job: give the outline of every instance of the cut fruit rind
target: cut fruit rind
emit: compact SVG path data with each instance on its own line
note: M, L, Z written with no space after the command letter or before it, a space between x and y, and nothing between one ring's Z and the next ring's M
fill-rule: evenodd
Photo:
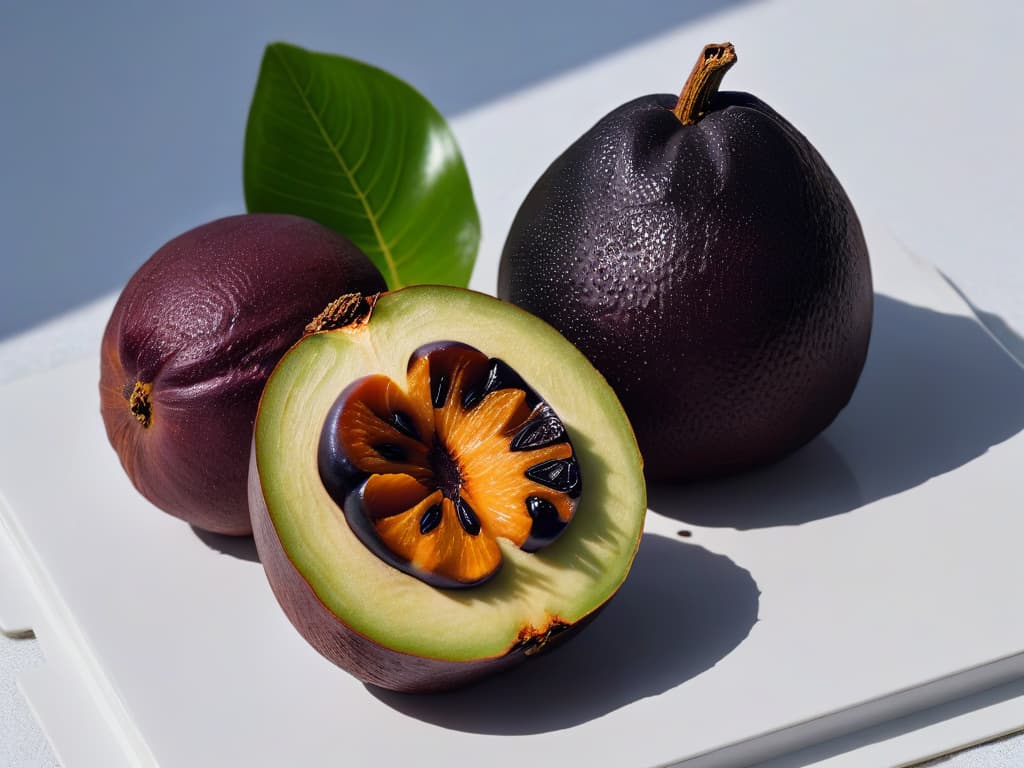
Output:
M470 663L499 659L538 644L591 615L615 593L627 575L641 535L646 505L642 466L633 433L613 391L580 352L544 322L511 305L488 296L456 288L419 286L381 295L368 322L360 326L309 335L291 349L268 380L256 422L250 490L258 548L276 595L297 627L316 648L363 679L400 689L446 687L476 676ZM557 540L537 552L525 552L509 540L498 538L504 565L494 578L479 586L456 591L436 588L387 564L360 541L320 479L317 467L318 442L328 413L343 390L361 377L379 375L405 382L410 353L439 340L456 340L506 362L558 415L569 434L587 487L570 525ZM421 658L394 661L395 675L419 661L453 662L458 669L434 673L438 687L428 679L407 686L379 671L389 653ZM369 645L383 652L361 665L358 657ZM288 608L302 590L302 610Z

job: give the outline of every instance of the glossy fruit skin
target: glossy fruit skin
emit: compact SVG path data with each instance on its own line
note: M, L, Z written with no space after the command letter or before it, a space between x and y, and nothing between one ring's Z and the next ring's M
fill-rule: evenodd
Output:
M497 294L546 319L586 354L617 392L635 429L649 479L678 480L725 473L775 460L810 440L830 423L850 399L866 358L872 320L872 283L867 248L855 211L837 179L807 139L763 102L747 93L719 92L697 124L684 126L672 112L677 96L643 96L611 112L555 160L530 191L515 218L502 255Z
M384 280L366 256L343 237L306 218L272 214L243 214L213 221L182 234L161 247L129 280L114 308L102 340L100 388L102 415L109 439L136 488L155 505L201 529L233 536L251 533L247 499L248 459L257 404L267 377L284 352L303 335L306 324L341 294L355 292L370 294L385 290ZM152 422L145 428L130 410L128 399L137 380L151 384Z

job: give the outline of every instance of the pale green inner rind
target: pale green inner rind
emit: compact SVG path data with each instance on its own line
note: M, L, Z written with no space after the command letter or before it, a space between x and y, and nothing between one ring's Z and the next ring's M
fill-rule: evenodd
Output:
M450 660L469 660L502 655L515 643L524 627L545 628L553 618L571 625L604 603L625 579L641 535L646 503L641 463L632 430L611 388L573 346L546 324L519 309L485 295L454 289L420 286L381 296L366 329L316 334L305 339L286 355L265 388L256 429L257 466L270 515L286 553L328 609L358 632L387 647L417 655ZM405 385L408 355L420 345L441 340L459 340L507 362L556 410L570 433L583 476L583 496L575 516L559 540L534 555L501 540L504 564L498 576L482 586L461 591L434 588L385 564L353 535L341 511L322 486L317 469L317 445L328 410L344 387L357 378L380 372Z

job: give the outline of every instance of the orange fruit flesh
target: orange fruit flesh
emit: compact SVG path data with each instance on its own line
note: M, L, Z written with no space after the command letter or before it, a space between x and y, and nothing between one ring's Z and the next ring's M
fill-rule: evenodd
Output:
M362 509L380 543L399 561L445 585L479 584L497 572L503 560L497 539L503 538L529 551L534 522L530 509L543 501L557 514L559 528L570 521L578 504L578 491L572 495L530 478L527 472L549 461L573 461L573 448L568 441L513 451L512 441L544 406L530 404L522 388L499 388L474 398L491 363L482 352L469 348L449 347L429 355L414 356L408 368L407 391L384 375L367 376L350 388L337 422L339 445L352 466L369 475L360 493Z

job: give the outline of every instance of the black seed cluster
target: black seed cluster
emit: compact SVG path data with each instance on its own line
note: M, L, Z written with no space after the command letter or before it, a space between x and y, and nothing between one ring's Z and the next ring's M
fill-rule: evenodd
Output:
M499 358L487 358L473 348L457 342L440 341L418 348L409 359L409 370L428 357L429 395L434 409L444 409L455 396L464 411L477 407L490 393L509 388L522 391L531 415L509 440L510 451L530 451L562 443L571 444L566 428L555 412L529 387L519 374ZM473 586L438 574L422 572L397 555L381 539L364 494L374 472L358 465L346 454L339 426L348 395L343 391L329 413L322 432L317 462L325 487L342 508L351 527L362 542L390 565L438 587L462 587ZM381 418L400 435L426 445L428 466L436 489L451 502L460 527L469 536L478 536L483 528L479 515L461 494L465 479L456 457L437 435L421 434L410 413L395 408ZM524 471L524 479L575 499L581 495L581 473L574 454L567 458L542 461ZM555 504L540 495L529 495L523 503L531 521L530 533L521 548L531 553L553 542L566 527ZM380 460L403 465L411 460L407 446L394 438L371 445ZM439 528L445 515L443 503L433 503L419 514L418 525L420 535L427 536ZM453 393L453 379L462 369L459 391Z
M562 442L567 442L568 438L564 426L561 421L545 403L537 409L538 414L524 425L512 440L510 446L511 451L532 450Z
M575 456L567 459L555 459L543 462L528 469L525 473L527 478L552 489L569 495L573 498L578 497L581 483Z

